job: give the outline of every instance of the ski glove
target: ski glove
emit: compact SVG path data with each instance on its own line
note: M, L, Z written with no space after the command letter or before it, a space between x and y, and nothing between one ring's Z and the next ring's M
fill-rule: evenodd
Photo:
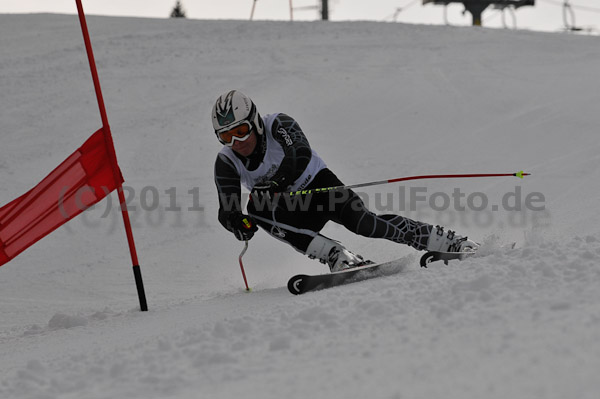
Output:
M246 241L250 240L258 229L254 221L250 216L242 214L241 212L232 212L228 219L228 225L229 229L235 236L238 240L242 241Z
M280 185L275 181L267 181L262 183L257 183L253 188L251 194L252 198L261 201L274 199L276 193L280 191L281 189Z

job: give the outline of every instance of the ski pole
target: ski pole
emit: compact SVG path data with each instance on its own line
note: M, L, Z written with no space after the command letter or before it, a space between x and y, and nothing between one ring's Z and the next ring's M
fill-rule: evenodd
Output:
M243 264L242 258L248 248L248 240L246 240L245 243L244 247L239 256L239 263L241 270L246 289L247 293L251 291L248 285L246 276Z
M515 176L522 179L524 176L528 176L531 174L522 171L514 173L477 174L459 174L437 175L431 175L411 176L371 182L356 184L353 185L337 186L297 191L285 193L290 196L308 194L320 192L326 192L334 190L351 189L386 184L403 181L426 179L439 179L462 178L472 178L495 177Z

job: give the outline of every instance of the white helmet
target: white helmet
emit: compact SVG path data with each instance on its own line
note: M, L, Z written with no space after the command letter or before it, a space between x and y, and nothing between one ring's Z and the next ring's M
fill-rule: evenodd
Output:
M239 91L232 90L227 93L220 96L215 103L212 112L212 121L216 136L221 141L219 134L232 129L245 123L249 124L250 130L255 129L258 135L262 135L264 128L263 122L254 104L251 99Z

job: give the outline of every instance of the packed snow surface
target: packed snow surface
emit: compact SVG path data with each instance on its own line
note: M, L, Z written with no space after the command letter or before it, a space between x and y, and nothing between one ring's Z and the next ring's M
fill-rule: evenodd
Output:
M88 21L120 166L123 170L150 311L139 312L130 261L115 194L0 268L0 398L95 398L597 398L600 394L600 276L599 199L600 55L598 38L533 32L373 23L312 23L166 20L90 17ZM220 146L211 129L210 110L217 96L236 87L253 98L261 113L285 112L297 119L315 149L346 184L427 174L531 172L531 177L457 180L426 180L371 187L360 192L375 212L398 213L434 224L442 224L483 243L479 257L420 269L416 251L401 245L354 236L338 226L328 224L324 233L373 260L398 262L400 273L297 297L288 294L285 283L295 273L325 273L327 268L260 232L251 242L243 263L253 292L245 293L237 259L243 245L217 223L213 163ZM101 124L77 17L55 15L0 15L0 205L26 192L86 140Z

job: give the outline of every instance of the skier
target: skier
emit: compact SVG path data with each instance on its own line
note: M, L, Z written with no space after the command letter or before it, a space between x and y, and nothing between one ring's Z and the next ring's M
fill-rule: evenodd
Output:
M212 110L212 122L216 136L223 146L217 157L214 170L220 205L218 217L220 223L242 241L251 239L259 226L272 236L287 243L303 254L327 264L331 272L335 272L366 264L362 257L351 252L340 243L319 233L328 221L339 223L351 231L364 237L381 238L411 246L418 250L449 252L476 250L479 244L448 230L392 214L377 215L369 211L356 193L348 189L341 189L312 193L297 197L282 193L295 191L340 186L344 185L310 146L305 135L296 121L284 113L275 113L261 117L251 99L239 91L232 90L218 98ZM241 200L241 183L251 192L247 208L248 215L243 214Z

